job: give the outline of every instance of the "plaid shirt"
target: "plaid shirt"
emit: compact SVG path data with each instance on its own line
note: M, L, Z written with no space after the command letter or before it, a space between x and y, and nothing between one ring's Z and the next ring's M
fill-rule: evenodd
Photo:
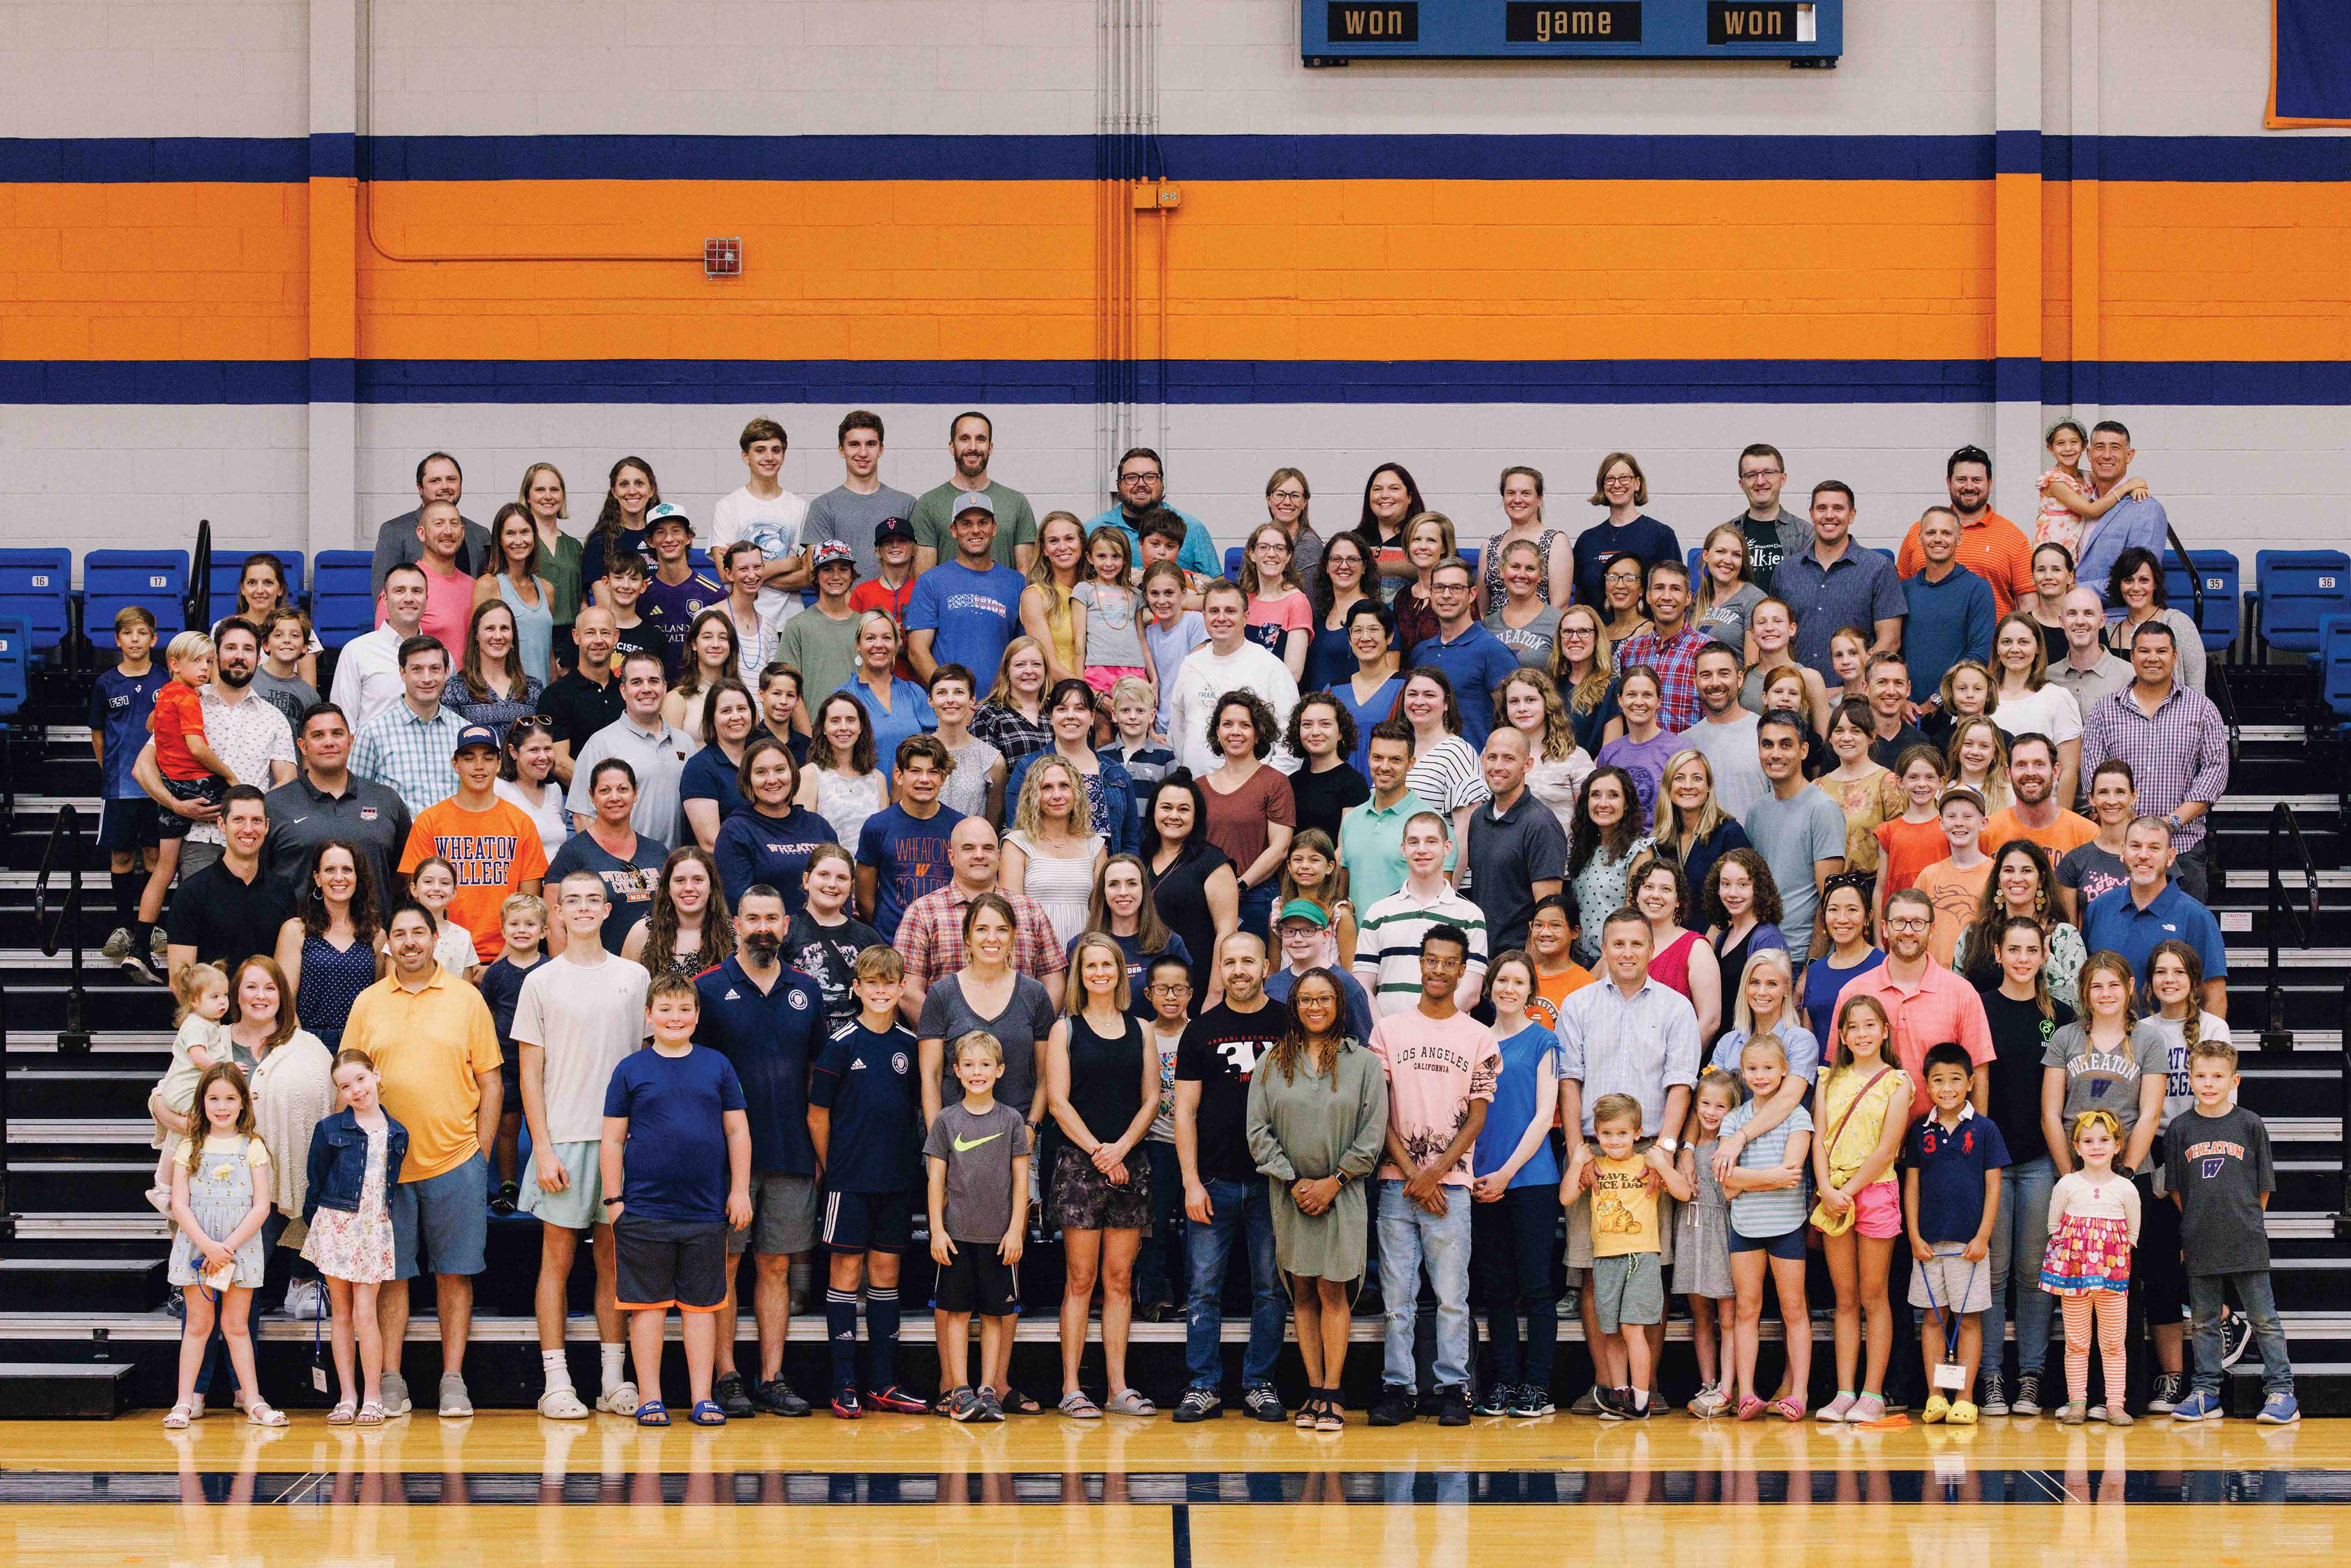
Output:
M419 719L402 699L369 720L358 731L349 762L350 771L388 785L415 815L454 794L456 783L453 764L457 737L465 725L461 716L445 703L438 706L431 719Z
M1670 639L1661 639L1652 628L1629 636L1615 651L1615 666L1620 673L1646 664L1656 673L1663 691L1658 723L1665 731L1679 733L1697 722L1703 713L1695 690L1695 661L1698 654L1714 643L1710 637L1687 624Z
M235 703L224 701L209 685L198 693L204 739L240 783L268 791L277 784L270 764L283 761L290 767L297 762L290 727L276 707L248 688L246 697ZM192 841L225 844L225 833L219 821L192 824L186 837Z
M2177 684L2151 716L2142 710L2130 685L2095 705L2085 716L2080 767L2082 778L2092 778L2099 762L2119 757L2133 768L2140 812L2167 817L2189 800L2215 803L2227 788L2229 774L2228 730L2215 706L2203 694ZM2174 837L2177 849L2198 848L2206 837L2209 812L2186 823Z
M1011 707L988 701L977 709L969 725L970 733L996 747L1009 768L1025 757L1053 748L1054 741L1050 728L1041 719L1033 723Z
M893 943L907 966L907 981L926 989L944 977L966 967L967 955L963 933L964 911L975 896L952 881L948 885L916 898L906 909ZM1003 892L1018 915L1012 958L1015 970L1040 980L1065 971L1067 965L1064 950L1043 907L1027 894Z

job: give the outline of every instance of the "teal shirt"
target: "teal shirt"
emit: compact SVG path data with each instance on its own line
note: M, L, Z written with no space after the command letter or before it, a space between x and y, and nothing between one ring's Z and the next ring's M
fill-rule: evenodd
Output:
M1394 806L1384 810L1369 800L1348 810L1342 819L1339 849L1341 862L1348 874L1349 897L1359 913L1401 889L1407 874L1400 846L1405 823L1416 814L1435 810L1408 789ZM1448 848L1447 863L1451 864L1452 853Z

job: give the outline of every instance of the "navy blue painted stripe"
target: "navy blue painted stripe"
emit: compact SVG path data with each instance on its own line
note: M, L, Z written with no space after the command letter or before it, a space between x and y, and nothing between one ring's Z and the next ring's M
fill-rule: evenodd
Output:
M1936 403L2021 401L2204 406L2329 405L2351 403L2351 362L2085 362L1989 361L1171 361L1163 398L1175 404L1343 403L1362 405L1507 402L1571 405L1644 403ZM298 404L305 402L667 404L873 402L1091 404L1099 400L1100 367L1094 361L0 361L0 404ZM1139 400L1159 400L1158 364L1148 361L1131 367Z
M1239 135L1163 136L1142 150L1173 179L1356 179L1963 180L2010 172L2138 182L2351 181L2351 136L2067 138L2011 130L1993 136ZM0 139L0 183L297 182L312 175L392 180L624 179L713 180L1085 180L1096 177L1112 149L1093 136L664 136L605 135L356 137L327 133L307 138Z

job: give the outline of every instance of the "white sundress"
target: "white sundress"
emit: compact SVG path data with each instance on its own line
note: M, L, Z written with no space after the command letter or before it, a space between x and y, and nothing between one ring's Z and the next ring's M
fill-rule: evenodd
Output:
M1101 835L1088 835L1080 854L1067 857L1050 854L1029 835L1017 831L1007 836L1007 842L1021 849L1028 862L1023 891L1045 911L1053 927L1057 941L1065 946L1085 930L1090 912L1095 857L1105 848Z

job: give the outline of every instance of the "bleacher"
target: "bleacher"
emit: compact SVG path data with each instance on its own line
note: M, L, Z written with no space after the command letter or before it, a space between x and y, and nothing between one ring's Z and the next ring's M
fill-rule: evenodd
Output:
M144 1098L169 1058L171 998L91 961L110 925L104 855L94 847L99 779L84 722L89 679L104 664L114 608L141 601L170 625L190 618L189 573L209 552L196 550L89 553L76 591L64 549L0 551L0 718L7 746L0 810L0 1025L5 1042L0 1123L0 1354L18 1379L24 1364L114 1370L113 1396L125 1404L168 1405L180 1324L163 1312L167 1223L141 1199L152 1166ZM2231 722L2237 752L2231 792L2214 812L2215 904L2230 949L2230 1020L2244 1054L2244 1100L2270 1121L2279 1188L2268 1217L2277 1281L2306 1409L2333 1414L2351 1406L2351 1229L2345 1229L2346 1025L2351 1025L2351 821L2340 727L2351 715L2351 561L2339 552L2262 552L2241 601L2238 561L2224 551L2198 551L2192 562L2171 561L2174 603L2197 615L2213 655L2212 694ZM534 1219L496 1220L466 1369L482 1405L528 1404L538 1376L529 1300L538 1248ZM365 627L366 552L324 551L311 560L307 592L330 651ZM314 1324L271 1318L260 1322L265 1380L291 1404L307 1397ZM413 1379L435 1354L429 1285L419 1287L410 1355ZM1137 1323L1138 1358L1178 1354L1183 1325ZM584 1266L574 1278L573 1337L592 1339ZM822 1354L820 1319L795 1324L795 1357ZM206 571L217 615L225 561L243 552L219 551ZM1022 1342L1050 1342L1051 1316L1030 1315ZM2247 1367L2238 1368L2235 1406L2258 1405ZM928 1339L927 1317L908 1313L907 1339ZM1058 1302L1058 1284L1031 1301Z

